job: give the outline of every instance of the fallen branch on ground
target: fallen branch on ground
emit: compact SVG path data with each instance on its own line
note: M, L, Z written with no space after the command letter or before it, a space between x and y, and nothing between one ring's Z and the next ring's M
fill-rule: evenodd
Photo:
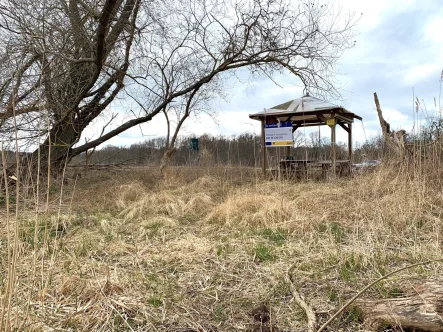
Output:
M313 332L315 331L316 321L316 317L315 313L305 300L302 294L299 293L296 288L293 282L292 281L292 272L295 266L296 265L292 265L288 270L285 276L285 280L290 286L293 298L293 299L297 304L299 306L303 309L306 315L307 319L307 331L309 332Z
M379 300L356 299L355 307L361 315L364 323L364 327L372 331L377 331L381 328L386 328L388 325L393 328L407 329L413 331L417 330L424 331L443 331L443 308L442 304L443 294L443 280L433 279L420 284L415 290L417 294L409 297L385 299Z
M423 265L426 265L432 263L439 262L443 261L443 259L439 259L435 260L432 260L424 262L417 263L398 269L387 274L379 278L371 283L365 287L353 297L343 306L325 323L316 331L319 332L324 331L327 326L334 320L346 309L358 298L367 290L373 286L377 283L395 274L404 270Z

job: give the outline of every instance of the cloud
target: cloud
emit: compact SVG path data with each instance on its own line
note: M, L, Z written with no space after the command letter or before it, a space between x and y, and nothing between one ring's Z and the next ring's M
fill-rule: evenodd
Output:
M428 64L423 64L412 67L405 71L404 78L404 85L413 85L418 83L429 77L433 76L437 77L440 68L441 68L440 64L436 63L426 63Z
M443 42L443 34L441 33L443 30L443 9L439 8L434 13L434 15L426 19L424 23L424 27L425 37L429 43L433 46L437 45L441 46Z

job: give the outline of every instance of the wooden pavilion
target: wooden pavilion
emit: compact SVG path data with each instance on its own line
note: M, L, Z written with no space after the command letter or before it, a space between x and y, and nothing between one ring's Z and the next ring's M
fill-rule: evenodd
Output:
M355 119L362 120L362 118L356 114L349 111L344 108L311 96L307 95L300 98L295 99L254 114L248 116L252 119L261 121L262 171L266 174L266 152L265 129L265 124L285 122L292 122L292 132L294 133L298 128L305 127L328 125L331 129L331 156L330 160L324 161L300 160L293 160L287 158L290 162L292 166L297 167L301 166L305 167L309 164L313 163L320 164L322 168L331 167L335 174L337 166L352 165L352 124ZM348 134L348 160L342 160L338 161L336 158L336 126L338 125L343 128ZM290 152L290 147L288 146L286 152L289 158Z

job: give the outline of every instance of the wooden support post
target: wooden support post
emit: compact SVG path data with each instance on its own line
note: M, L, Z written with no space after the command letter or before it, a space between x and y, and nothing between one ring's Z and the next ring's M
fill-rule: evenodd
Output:
M334 123L330 126L331 128L331 159L332 173L335 177L336 171L336 132L335 115L333 112L331 115L331 119L335 120L334 121Z
M352 125L350 122L348 125L348 157L350 165L350 167L352 167L353 159L353 154L352 137Z
M290 146L286 146L285 152L286 156L287 157L291 155L291 147Z
M261 121L261 134L262 158L262 169L263 175L266 175L266 152L265 133L265 122L263 118Z

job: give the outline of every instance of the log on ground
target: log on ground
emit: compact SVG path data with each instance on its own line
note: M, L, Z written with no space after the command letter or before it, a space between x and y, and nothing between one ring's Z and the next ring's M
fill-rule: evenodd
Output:
M428 332L443 331L443 280L438 280L435 279L422 282L414 287L414 295L407 297L379 300L361 299L357 299L353 307L360 312L364 325L365 331L379 331L389 327L401 331Z

